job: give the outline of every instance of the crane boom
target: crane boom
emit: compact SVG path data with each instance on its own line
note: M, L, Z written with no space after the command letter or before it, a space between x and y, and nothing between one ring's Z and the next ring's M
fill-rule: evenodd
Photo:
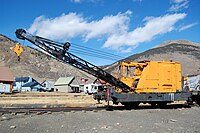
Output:
M127 92L131 90L131 88L127 85L107 72L100 68L84 60L77 56L72 54L73 53L68 52L68 50L71 44L69 42L63 43L56 42L39 36L35 36L28 33L23 29L17 29L15 33L18 39L27 40L54 57L60 61L61 61L64 63L70 64L71 65L92 75L107 82L112 85L123 90L123 92Z

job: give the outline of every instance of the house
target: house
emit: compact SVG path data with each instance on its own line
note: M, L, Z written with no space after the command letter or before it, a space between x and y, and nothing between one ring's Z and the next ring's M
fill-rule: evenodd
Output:
M83 77L80 79L79 91L82 92L84 92L84 84L85 86L88 82L88 79Z
M54 83L56 82L52 81L46 80L41 83L45 90L50 91L55 91L54 88Z
M30 76L26 76L28 77L22 77L14 79L16 80L16 81L14 85L13 90L18 91L43 91L44 89L44 87L40 83Z
M44 87L41 85L43 84L41 84L35 80L34 80L31 82L27 83L22 86L22 91L45 91Z
M13 91L22 91L22 87L23 85L32 81L32 78L30 77L21 77L19 78L15 78L15 82L13 87Z
M7 67L2 67L1 65L0 70L0 93L11 93L12 91L13 85L14 80L15 82L12 71Z
M80 92L79 87L79 82L74 78L76 77L61 77L55 82L54 86L56 91L65 92Z

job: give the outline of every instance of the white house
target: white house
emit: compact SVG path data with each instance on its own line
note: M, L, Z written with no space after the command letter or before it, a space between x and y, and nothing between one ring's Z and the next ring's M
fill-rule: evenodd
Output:
M53 81L46 80L41 83L43 86L45 90L50 91L55 91L55 87L54 86L55 82Z
M79 82L74 78L76 77L60 77L55 83L54 85L55 89L55 91L66 92L77 92L81 91L79 89Z

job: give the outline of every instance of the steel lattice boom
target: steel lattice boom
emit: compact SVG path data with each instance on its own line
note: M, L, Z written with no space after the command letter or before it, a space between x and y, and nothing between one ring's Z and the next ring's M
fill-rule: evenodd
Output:
M71 44L69 42L65 43L61 43L57 42L47 39L37 36L32 35L28 33L23 29L17 29L15 33L18 39L27 40L40 48L49 54L53 56L60 61L64 62L62 63L67 63L73 66L90 74L109 83L110 84L118 88L121 88L124 92L128 92L130 89L131 88L113 76L102 69L84 60L77 56L72 54L73 53L68 52L68 50Z

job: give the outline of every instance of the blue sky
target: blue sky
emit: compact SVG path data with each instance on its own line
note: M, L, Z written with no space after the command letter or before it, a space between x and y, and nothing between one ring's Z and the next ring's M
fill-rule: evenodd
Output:
M200 1L198 0L58 0L1 0L1 6L0 10L1 14L0 29L0 33L14 40L19 41L25 45L31 45L30 43L17 40L14 33L17 28L23 28L32 34L42 36L57 41L64 42L68 41L81 46L100 50L111 54L115 54L119 56L126 57L149 49L167 40L173 40L182 39L200 43L200 7L199 9ZM88 61L96 65L103 65L112 63L120 58L116 58L111 60L107 60L100 58L96 58L90 56L86 56L83 52L78 52L73 54L75 54Z

